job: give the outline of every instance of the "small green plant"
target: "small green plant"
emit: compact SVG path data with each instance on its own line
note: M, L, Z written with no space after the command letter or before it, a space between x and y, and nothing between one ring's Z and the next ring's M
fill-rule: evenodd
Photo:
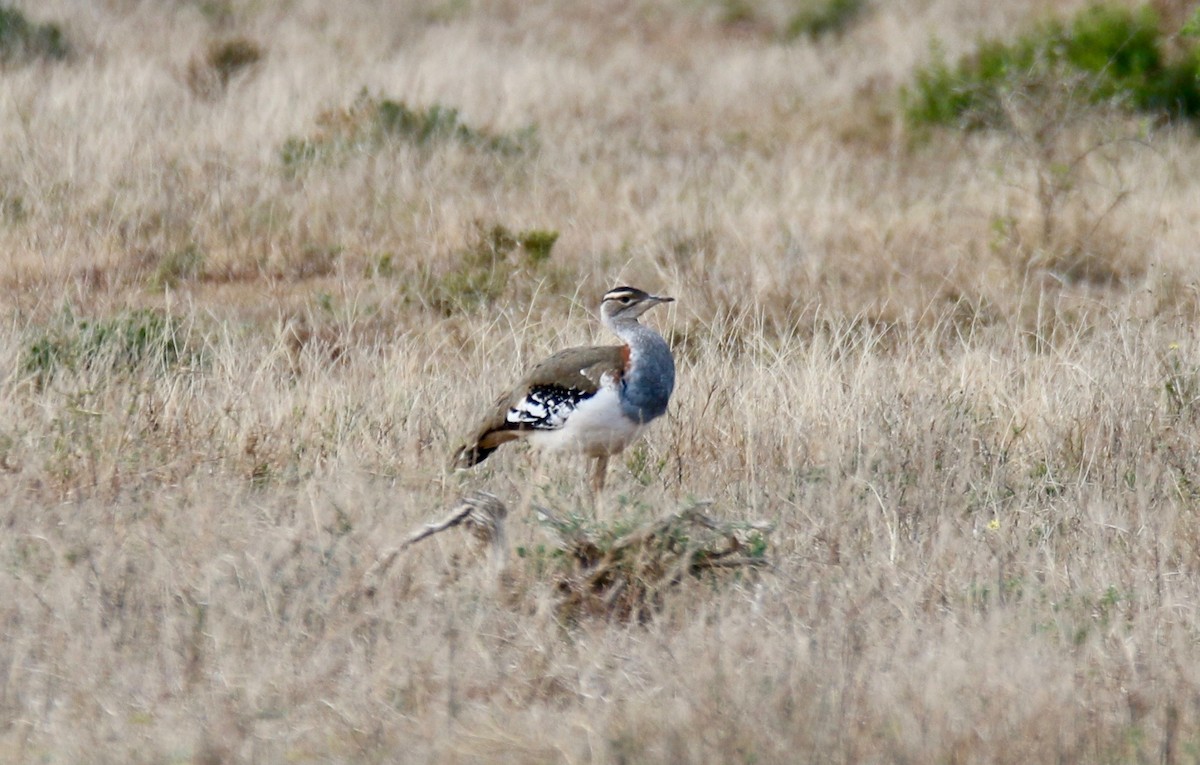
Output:
M1168 409L1171 415L1177 418L1187 417L1193 412L1200 399L1200 371L1184 362L1179 351L1179 343L1172 343L1164 356L1163 363L1165 373L1163 387Z
M155 287L175 287L182 281L194 278L202 274L204 265L204 253L196 244L189 244L181 248L169 252L162 256L155 268L151 281Z
M402 101L373 97L363 91L349 108L323 112L317 119L318 131L309 137L289 137L281 147L280 156L285 168L294 169L303 164L329 157L361 151L375 150L395 140L422 147L451 142L506 156L520 154L532 145L534 132L532 127L509 134L497 134L471 127L463 121L457 109L436 103L426 108L414 108Z
M53 23L38 24L30 21L18 10L6 5L0 5L0 64L26 63L38 59L58 61L64 59L70 54L70 48L60 26Z
M767 37L789 42L802 38L814 39L843 33L859 18L868 6L867 0L798 0L774 5L745 0L715 0L717 17L722 25L759 33Z
M392 252L383 252L375 255L371 258L365 269L364 275L366 278L379 277L390 277L397 274L396 255Z
M1200 7L1197 7L1193 12L1192 16L1184 23L1180 30L1180 34L1185 37L1196 38L1200 37Z
M101 369L111 372L133 372L143 368L158 371L193 360L195 354L189 344L185 329L175 317L161 312L139 309L101 320L80 319L67 309L55 325L43 328L26 346L21 361L21 370L41 385L58 374L86 369Z
M664 456L652 461L649 448L644 441L638 443L627 453L626 466L636 481L645 486L649 485L663 472L669 460Z
M865 0L806 0L790 19L784 31L784 38L790 40L802 37L815 38L830 34L839 34L845 31L861 13L866 5Z
M550 230L534 229L520 232L515 239L529 261L536 266L548 261L553 247L559 236L559 232Z
M720 0L719 16L721 23L731 26L755 22L756 17L755 9L752 4L746 0Z
M440 277L431 277L433 287L425 292L431 296L431 305L446 315L492 303L504 293L513 274L524 271L536 271L548 262L554 244L559 236L557 231L536 229L514 232L501 224L489 226L477 225L473 241L466 247L454 254L452 268Z
M526 562L533 574L539 578L555 573L560 573L568 569L564 550L541 543L529 546L517 546L516 551L517 557Z
M232 0L198 0L196 7L200 14L211 24L215 26L227 26L233 23L236 13Z
M483 136L461 121L457 109L435 104L424 110L412 109L403 102L383 99L374 104L375 118L379 132L388 137L396 137L421 145L436 140L456 140L466 143L476 142Z
M968 129L1007 126L1010 122L1005 100L1018 93L1036 99L1080 99L1092 103L1111 103L1126 109L1171 118L1200 119L1200 59L1194 46L1168 58L1155 11L1148 6L1135 10L1096 4L1077 15L1070 23L1051 22L1008 43L994 40L984 41L976 53L951 66L935 43L931 63L917 70L912 84L901 91L905 114L910 126L955 125Z
M211 41L204 55L193 58L188 67L187 80L190 89L199 96L211 97L219 94L225 90L234 76L249 70L260 62L265 54L263 48L255 41L242 37Z
M318 142L293 136L286 139L280 149L279 154L281 162L286 169L293 170L301 166L306 165L316 160L321 153Z
M22 222L27 218L28 212L23 198L19 195L8 193L0 193L0 221L10 224L17 224Z

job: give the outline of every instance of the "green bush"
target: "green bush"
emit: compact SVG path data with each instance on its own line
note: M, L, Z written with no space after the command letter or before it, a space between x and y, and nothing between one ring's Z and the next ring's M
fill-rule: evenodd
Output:
M80 319L67 309L52 326L42 328L24 350L21 362L22 371L42 385L56 374L88 369L115 373L142 370L159 371L194 360L195 354L191 349L185 329L177 318L157 311L138 309L100 320Z
M151 277L151 284L158 287L175 287L182 281L194 278L203 274L205 257L203 251L194 243L163 254L157 264Z
M1180 31L1181 35L1188 37L1200 37L1200 7L1197 7L1193 12L1192 16L1184 23Z
M517 243L533 265L540 265L549 259L552 249L559 236L559 232L551 230L534 229L521 232L517 235Z
M431 306L446 315L493 303L504 294L513 275L518 273L535 274L548 262L553 247L559 235L556 230L532 229L515 232L500 224L489 226L478 224L472 241L463 249L453 254L451 269L442 276L429 275L430 287L424 291Z
M1114 103L1122 107L1167 118L1195 120L1200 117L1200 57L1192 47L1171 58L1164 53L1163 37L1155 12L1149 6L1136 10L1098 5L1079 13L1070 23L1050 22L1012 42L984 41L976 53L950 66L936 44L931 63L917 70L912 85L902 90L905 115L910 125L958 125L965 128L1000 127L1006 123L1003 100L1009 93L1022 92L1040 97L1082 97L1091 103Z
M19 194L7 193L0 191L0 221L9 224L15 224L23 222L26 218L28 213L24 199Z
M784 37L789 40L801 37L819 37L824 35L841 33L856 19L866 6L865 0L810 0L803 4L790 19L784 31Z
M436 103L424 109L411 107L402 101L372 97L364 91L349 108L323 112L317 119L318 131L308 138L290 137L281 148L280 155L285 168L293 169L302 164L344 153L376 149L396 140L422 147L436 144L454 142L500 155L515 155L526 151L533 144L534 132L531 127L508 134L497 134L471 127L462 120L457 109Z
M36 59L63 60L69 55L69 48L64 34L58 25L51 23L38 24L28 21L19 10L0 4L0 64L21 63Z
M211 41L204 55L193 58L189 65L187 76L188 85L195 94L205 97L212 97L223 92L237 74L251 70L264 59L265 51L256 41L241 36L229 39Z
M382 136L400 138L420 145L436 140L458 140L464 143L477 143L484 137L459 120L459 110L435 104L424 110L416 110L399 101L383 99L374 104L374 118L376 131Z

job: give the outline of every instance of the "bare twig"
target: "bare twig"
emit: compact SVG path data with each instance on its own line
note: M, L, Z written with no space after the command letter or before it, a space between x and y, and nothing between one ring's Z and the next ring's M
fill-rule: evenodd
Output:
M505 529L507 507L499 498L488 492L478 491L461 498L441 521L429 523L413 533L398 546L385 552L363 575L363 587L373 592L372 584L388 570L403 550L433 535L461 525L472 533L474 537L489 546L489 562L497 574L503 569L507 559L507 539Z
M498 541L504 542L504 522L507 516L507 509L503 502L494 495L487 492L477 491L461 499L446 517L440 521L427 524L404 541L398 549L402 550L428 537L459 525L464 525L480 541L494 545Z

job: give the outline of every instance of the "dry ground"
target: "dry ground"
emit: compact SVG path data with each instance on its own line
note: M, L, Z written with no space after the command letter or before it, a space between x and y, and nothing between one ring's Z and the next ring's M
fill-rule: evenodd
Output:
M789 5L647 0L593 3L252 1L17 0L30 19L60 22L74 49L69 60L4 65L0 84L0 761L33 763L416 762L1200 762L1200 347L1196 344L1200 153L1195 131L1094 110L1064 121L1015 96L1016 131L912 137L899 119L896 91L938 38L949 56L971 49L978 37L1081 4L966 0L875 1L840 37L780 41ZM478 406L525 363L562 345L602 338L590 315L600 293L621 281L674 295L679 302L648 317L676 344L680 384L670 412L612 471L608 513L637 517L708 496L721 517L775 522L769 574L680 586L648 623L559 618L543 557L516 557L497 586L463 537L445 533L405 553L371 591L359 585L373 562L466 490L485 487L514 503L526 490L533 462L516 448L467 475L447 474L446 461ZM419 139L372 134L370 109L384 100L456 109L461 128ZM581 464L550 462L541 500L568 510L586 501ZM262 59L224 76L207 63L209 47L236 38L261 46ZM518 247L497 259L497 230L560 232L544 263ZM542 538L527 512L510 518L511 545L534 551Z

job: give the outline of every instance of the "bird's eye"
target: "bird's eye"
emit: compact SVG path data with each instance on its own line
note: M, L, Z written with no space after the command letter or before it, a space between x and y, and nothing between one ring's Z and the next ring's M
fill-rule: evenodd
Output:
M619 300L623 305L627 305L631 303L632 298L629 296L622 296Z

